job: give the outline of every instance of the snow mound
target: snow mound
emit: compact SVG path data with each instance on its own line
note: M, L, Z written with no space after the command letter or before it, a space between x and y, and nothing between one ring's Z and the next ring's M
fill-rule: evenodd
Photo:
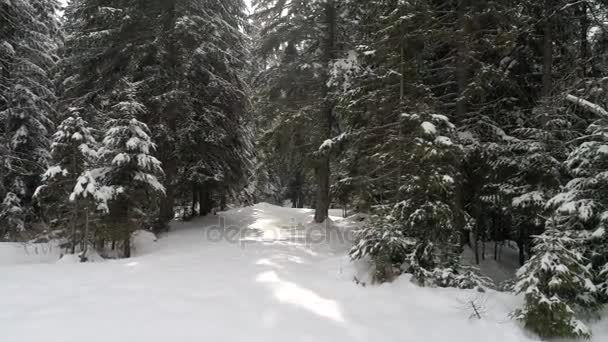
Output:
M152 253L157 249L156 243L158 239L155 234L149 231L145 230L139 230L134 232L131 239L132 249L133 247L133 253L135 256L139 256Z
M71 254L66 254L60 257L61 258L55 262L58 264L74 264L86 262L87 263L94 263L103 262L106 260L96 252L93 248L89 247L86 254L86 260L83 261L81 257L81 253Z
M56 262L60 257L62 252L58 241L54 241L46 243L0 243L0 266L9 265L28 264L51 263Z

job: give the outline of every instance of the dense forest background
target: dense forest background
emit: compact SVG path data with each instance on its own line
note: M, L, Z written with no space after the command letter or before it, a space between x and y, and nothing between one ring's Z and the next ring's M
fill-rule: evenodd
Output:
M163 232L178 211L183 220L231 205L245 205L263 201L315 209L315 222L326 222L330 206L370 215L356 237L350 257L372 262L376 281L389 281L402 273L411 273L420 285L470 288L489 284L475 269L462 265L459 255L467 244L479 259L499 256L502 247L515 243L522 266L516 284L501 284L502 288L525 294L525 306L514 315L541 336L589 336L590 332L579 319L595 316L608 300L608 118L606 89L608 65L608 1L600 0L405 0L253 0L251 10L241 0L72 0L64 10L56 0L0 0L0 239L8 241L64 238L66 251L85 257L89 247L108 257L129 257L131 232L142 228Z

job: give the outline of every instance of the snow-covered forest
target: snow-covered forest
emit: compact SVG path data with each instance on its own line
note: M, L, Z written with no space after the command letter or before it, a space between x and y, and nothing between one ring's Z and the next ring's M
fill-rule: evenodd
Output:
M0 340L10 342L44 340L57 341L275 341L469 341L608 340L608 0L0 0Z

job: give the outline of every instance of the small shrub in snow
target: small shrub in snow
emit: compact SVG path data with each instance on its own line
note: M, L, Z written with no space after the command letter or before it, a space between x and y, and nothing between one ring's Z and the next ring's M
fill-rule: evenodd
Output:
M462 266L459 257L455 255L446 261L440 256L445 253L438 250L439 246L429 242L424 243L414 238L405 236L401 226L390 216L372 216L362 229L357 232L355 243L350 252L351 258L355 260L369 258L373 265L373 281L378 282L384 282L392 280L402 273L411 273L419 284L425 286L452 287L470 289L480 286L489 287L493 286L490 279L480 276L475 268Z
M449 287L464 289L470 289L487 287L491 288L494 286L490 278L481 276L477 269L462 266L458 267L435 268L431 272L423 268L412 268L412 272L418 281L426 286Z
M350 251L351 258L355 260L362 259L369 257L373 263L375 268L373 277L374 281L381 282L389 281L395 278L400 272L401 265L407 257L408 251L412 249L412 241L407 239L397 225L384 217L376 216L372 216L360 230L356 232L354 245Z
M421 244L420 242L409 255L406 265L405 271L414 275L414 279L421 285L435 287L451 287L465 289L470 289L478 287L493 287L492 281L488 278L481 276L476 268L461 265L460 257L455 255L445 262L436 256L441 254L434 249L438 248L432 243Z
M401 164L399 168L399 185L391 206L385 206L389 211L367 222L359 233L350 257L360 259L366 256L370 257L376 268L375 280L380 281L391 280L396 271L412 273L419 284L426 286L454 287L469 288L487 283L478 277L474 277L460 266L459 256L461 249L458 244L459 232L464 224L464 215L458 204L458 167L462 152L455 139L454 127L445 116L425 113L401 114L401 136L410 143L394 154Z
M483 319L487 312L487 297L483 293L479 293L464 300L460 300L461 305L461 309L469 315L469 319Z
M550 226L545 233L535 238L534 256L518 271L518 281L515 287L516 292L525 294L525 306L515 313L517 319L523 322L526 327L545 338L560 337L590 337L590 330L576 317L583 311L596 306L596 288L592 281L592 275L586 267L582 255L577 252L575 240L570 237L564 232Z
M25 218L25 213L21 205L19 198L15 193L8 192L1 204L0 209L0 240L4 239L9 240L12 234L23 231L25 226L24 222Z

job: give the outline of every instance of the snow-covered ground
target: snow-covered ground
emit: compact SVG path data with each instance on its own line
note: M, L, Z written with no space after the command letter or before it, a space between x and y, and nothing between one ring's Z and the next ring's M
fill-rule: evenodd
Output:
M518 303L518 299L505 293L423 288L416 287L404 276L392 284L360 286L352 282L356 269L345 256L349 243L338 238L356 224L346 219L332 216L332 228L309 224L313 214L311 210L283 208L264 204L238 209L192 222L175 223L171 232L157 240L142 232L135 239L135 258L82 264L67 259L57 262L60 250L42 248L47 245L30 246L0 243L0 335L3 342L55 341L59 342L156 341L266 341L404 341L497 342L538 340L523 331L508 315ZM471 319L468 304L472 300L483 305L482 319ZM594 342L605 341L608 331L605 323L594 326Z
M473 249L467 246L464 247L463 259L464 263L470 265L474 266L480 269L481 273L493 280L497 284L514 279L517 271L520 266L518 249L515 243L510 241L506 241L500 247L498 256L498 260L494 260L494 248L495 246L493 242L486 243L486 254L484 259L481 255L483 253L480 247L480 259L479 264L475 264L475 255Z

